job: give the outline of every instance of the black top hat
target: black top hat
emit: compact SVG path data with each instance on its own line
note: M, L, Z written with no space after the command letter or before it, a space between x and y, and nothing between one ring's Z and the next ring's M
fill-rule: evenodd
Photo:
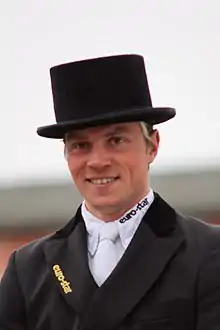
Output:
M164 122L175 116L175 110L169 107L159 108L153 108L147 80L143 56L138 55L118 55L86 60L63 64L50 68L54 107L56 120L56 124L40 127L36 131L41 136L51 138L63 138L65 133L72 130L101 125L121 122L144 121L152 125Z

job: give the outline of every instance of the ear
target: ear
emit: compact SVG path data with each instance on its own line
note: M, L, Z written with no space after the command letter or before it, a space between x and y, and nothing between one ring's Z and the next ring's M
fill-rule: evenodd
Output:
M159 133L158 130L154 130L152 134L151 135L151 140L152 142L149 147L150 163L152 163L157 155L159 147L160 139Z

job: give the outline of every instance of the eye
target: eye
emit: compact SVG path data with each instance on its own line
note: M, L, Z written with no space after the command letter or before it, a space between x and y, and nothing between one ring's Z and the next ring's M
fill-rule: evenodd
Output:
M124 137L120 136L114 136L110 138L110 142L112 145L116 145L121 144L124 142L125 142L125 141Z
M89 148L89 143L87 142L73 142L67 146L67 150L69 151L80 150L84 150Z

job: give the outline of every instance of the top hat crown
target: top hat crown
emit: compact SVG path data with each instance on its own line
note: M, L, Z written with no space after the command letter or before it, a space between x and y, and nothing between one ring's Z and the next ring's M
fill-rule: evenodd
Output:
M140 121L145 121L152 125L164 122L175 116L175 109L168 107L153 107L145 69L144 58L139 55L119 55L85 60L55 66L50 69L51 81L56 124L40 127L36 130L40 136L52 138L63 138L68 131L76 129L82 129L87 127L121 122Z

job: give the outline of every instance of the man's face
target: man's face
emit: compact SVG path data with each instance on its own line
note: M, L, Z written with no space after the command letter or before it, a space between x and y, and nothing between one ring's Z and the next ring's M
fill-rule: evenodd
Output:
M114 124L81 130L68 133L65 140L65 153L71 175L79 191L84 198L88 209L94 214L104 220L109 220L113 217L119 217L148 193L148 166L154 159L157 153L159 141L158 131L154 131L152 135L152 139L154 146L147 144L142 132L140 124L136 121L131 123Z

